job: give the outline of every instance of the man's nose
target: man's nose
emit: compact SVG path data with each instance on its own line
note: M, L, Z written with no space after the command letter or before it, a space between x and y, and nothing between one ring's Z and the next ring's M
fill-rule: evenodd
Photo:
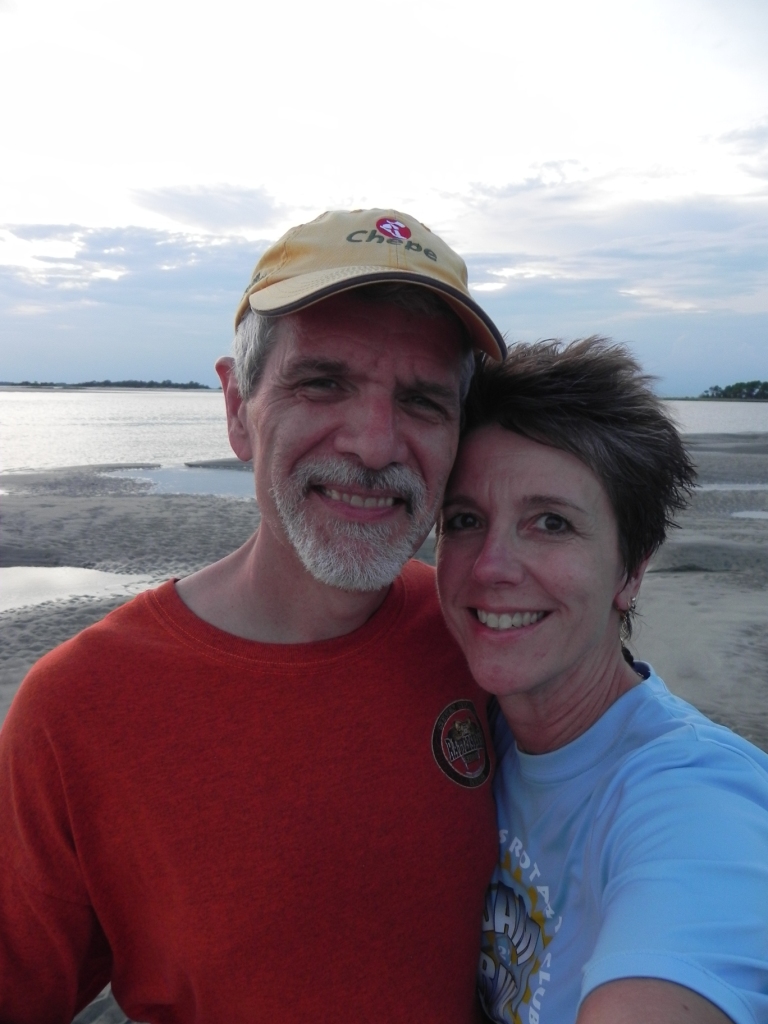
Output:
M355 456L368 468L376 470L384 468L393 463L403 463L407 461L408 449L401 421L396 404L391 395L369 395L349 405L345 410L345 420L335 437L335 449L342 454Z

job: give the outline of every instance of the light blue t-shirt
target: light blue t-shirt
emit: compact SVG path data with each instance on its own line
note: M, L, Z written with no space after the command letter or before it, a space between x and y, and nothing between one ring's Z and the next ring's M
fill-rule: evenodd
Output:
M495 782L501 856L486 897L478 985L484 1007L493 1021L523 1024L574 1024L580 1003L597 985L627 977L650 977L676 982L703 995L739 1024L768 1023L768 755L673 696L650 668L636 661L635 668L649 677L620 698L591 729L563 748L539 756L519 753L501 714L495 731L499 763Z

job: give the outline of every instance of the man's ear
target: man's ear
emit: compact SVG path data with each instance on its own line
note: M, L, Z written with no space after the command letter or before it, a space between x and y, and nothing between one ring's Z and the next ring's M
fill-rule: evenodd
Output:
M615 595L614 600L614 607L620 612L626 612L631 606L632 602L637 596L646 570L650 561L651 556L647 556L631 576L625 577L622 586Z
M238 459L246 462L252 460L253 454L249 434L246 425L246 408L247 404L240 395L234 371L234 359L230 357L221 357L216 361L215 368L221 382L226 408L228 433L230 444Z

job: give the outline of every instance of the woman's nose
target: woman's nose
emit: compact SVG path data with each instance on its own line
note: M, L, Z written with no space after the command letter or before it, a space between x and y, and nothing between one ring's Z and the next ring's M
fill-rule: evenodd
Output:
M507 534L501 535L488 535L472 567L472 575L475 580L485 586L516 585L524 579L525 571L522 555L517 542Z

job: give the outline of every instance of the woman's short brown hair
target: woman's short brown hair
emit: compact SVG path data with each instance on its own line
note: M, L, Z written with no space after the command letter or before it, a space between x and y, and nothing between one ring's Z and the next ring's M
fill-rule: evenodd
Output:
M478 367L466 402L464 436L479 427L495 424L540 443L569 452L586 464L602 481L617 519L620 551L627 577L633 575L643 561L660 547L669 528L675 525L674 514L687 506L697 473L673 421L652 388L653 378L645 374L626 348L597 335L567 344L553 340L513 346L502 363L483 362Z

